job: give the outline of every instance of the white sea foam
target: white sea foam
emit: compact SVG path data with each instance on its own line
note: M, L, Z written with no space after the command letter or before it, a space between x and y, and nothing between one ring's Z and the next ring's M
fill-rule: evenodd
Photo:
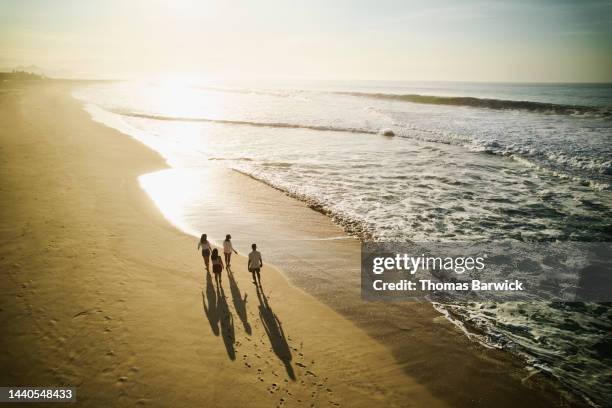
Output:
M328 84L323 92L310 88L303 90L216 86L176 89L163 86L122 83L99 85L79 90L75 95L88 103L88 111L98 120L132 136L161 153L172 167L192 169L209 162L233 168L284 191L333 218L350 233L368 239L404 241L463 241L504 239L531 240L611 240L612 199L610 189L612 146L612 122L604 117L509 110L425 104L391 98L376 98L331 93ZM528 363L564 380L566 384L596 402L610 392L605 383L605 371L596 355L577 351L575 363L582 366L584 375L561 357L575 350L570 334L581 329L582 348L606 347L601 338L601 327L593 323L610 312L597 309L561 311L550 305L484 308L477 304L449 310L437 306L471 337L491 347L503 347L524 357ZM545 103L582 105L585 99L574 89L556 91L567 100L543 100L536 90L520 87L515 91L503 85L470 91L478 97L511 98L530 98ZM399 93L423 93L425 88L406 91L406 85L398 84ZM381 137L380 129L391 129L396 137ZM357 85L345 85L343 91L365 91ZM562 326L566 320L578 323L579 329ZM598 101L610 103L612 95L601 94ZM466 92L465 85L444 92ZM543 315L547 317L539 325L532 320ZM195 193L193 201L206 198ZM389 87L376 92L390 93Z

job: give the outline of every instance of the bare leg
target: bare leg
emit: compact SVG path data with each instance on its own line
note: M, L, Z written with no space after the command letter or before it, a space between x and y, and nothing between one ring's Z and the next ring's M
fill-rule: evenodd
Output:
M204 256L204 257L205 266L208 273L209 270L209 258L208 256Z

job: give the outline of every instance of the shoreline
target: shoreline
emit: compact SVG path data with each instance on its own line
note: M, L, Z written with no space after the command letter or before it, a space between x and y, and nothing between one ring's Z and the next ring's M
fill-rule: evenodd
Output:
M424 387L402 373L388 351L331 309L291 286L272 268L266 266L263 285L264 296L251 285L244 258L235 258L232 279L223 273L224 298L205 276L196 240L169 224L138 184L138 176L166 167L161 157L128 137L92 121L68 92L71 86L56 82L40 84L13 84L2 93L2 167L5 180L0 199L7 218L1 230L2 243L0 258L8 280L4 281L0 315L5 333L2 337L2 384L76 386L79 406L131 406L139 404L158 406L311 406L400 406L408 397L420 405L447 406ZM369 370L386 374L372 385ZM236 392L226 393L229 384Z
M385 329L376 320L382 316L382 308L369 305L365 310L370 314L367 319L358 319L356 315L363 312L364 308L354 308L352 304L340 305L343 301L354 296L354 292L349 291L338 296L335 304L328 299L326 303L342 315L350 317L350 322L299 289L292 288L284 279L281 271L270 272L266 269L264 277L265 290L272 291L268 295L276 313L279 314L287 333L299 333L299 335L292 334L286 345L281 345L284 350L290 347L292 357L290 361L298 379L305 378L312 380L305 358L302 368L295 367L297 356L302 354L307 355L291 338L309 339L312 343L311 355L316 355L317 369L328 374L329 383L319 386L321 380L314 380L313 388L285 387L294 395L301 393L305 396L310 395L312 389L317 390L321 387L334 390L334 399L328 398L327 402L347 404L351 406L394 405L400 406L407 405L407 399L411 403L430 405L459 405L471 402L477 405L487 406L494 404L501 406L514 406L520 403L529 405L544 402L560 402L561 395L534 376L528 379L516 377L521 375L520 367L515 363L510 362L508 357L495 352L481 351L471 341L461 338L450 323L441 321L430 305L411 305L410 309L411 315L402 317L400 324L407 328L396 331ZM104 133L100 140L96 140L96 147L102 150L111 144L123 147L129 146L130 152L138 157L137 162L142 162L141 157L147 156L144 162L136 166L132 163L120 165L121 169L114 170L117 174L114 181L119 180L123 193L130 196L130 200L124 200L119 196L106 197L108 190L103 192L104 199L99 200L111 210L108 214L121 213L126 205L122 206L113 200L127 201L127 208L131 207L134 220L126 220L126 215L120 215L124 222L129 221L130 226L125 232L131 239L124 240L117 236L113 227L118 226L122 229L121 224L106 226L102 229L111 237L120 239L122 245L118 245L119 251L108 258L117 265L123 265L124 270L145 266L141 273L135 272L121 286L139 285L139 279L144 279L146 288L166 299L170 302L155 303L156 311L164 317L165 323L171 323L170 317L162 311L170 304L179 317L184 310L195 312L193 282L199 282L201 288L201 274L196 277L195 271L201 272L201 260L193 250L196 244L195 240L178 231L163 218L151 201L138 185L138 177L167 167L158 154L143 148L139 143L116 131L93 122L82 108L79 114L75 114L78 101L66 102L66 89L48 89L53 87L66 88L70 86L57 83L48 83L43 85L46 99L36 101L37 95L27 94L41 91L28 89L24 91L25 97L36 102L34 109L40 110L51 109L46 105L52 101L58 101L61 106L55 110L63 109L71 120L70 124L55 124L65 131L79 126L96 133ZM222 394L222 405L231 406L238 403L252 402L253 398L263 404L278 403L279 393L283 393L283 386L278 386L278 381L282 384L283 378L269 384L268 378L253 384L249 381L253 373L237 372L239 368L227 364L243 363L239 352L236 353L236 361L228 360L224 352L219 356L204 356L207 350L196 347L198 356L202 361L230 372L222 374L220 379L213 378L201 368L196 366L179 350L171 350L171 358L166 358L163 362L166 369L170 368L174 373L185 372L196 375L206 376L206 389L195 394L193 390L183 389L189 395L191 404L204 402L219 403ZM92 381L118 391L120 395L128 398L147 388L152 392L153 384L162 385L176 398L180 398L180 393L165 382L164 373L151 367L142 368L148 364L142 358L141 364L128 376L119 376L115 383L103 376ZM71 318L80 320L84 316L97 316L101 318L86 328L88 333L103 328L110 328L110 333L117 331L122 334L134 330L142 334L151 334L150 330L139 326L135 320L122 327L110 327L117 319L111 314L100 316L107 313L106 308L94 307L79 312ZM224 337L223 342L210 334L210 328L200 327L196 333L188 330L189 335L178 336L180 344L189 349L196 338L206 340L206 345L219 350L222 345L229 351L227 342L232 336ZM224 306L234 317L234 333L239 332L241 323L237 318L249 320L251 324L257 321L257 314L249 315L249 308L241 303L233 296L233 304ZM146 240L139 237L141 227L152 220L155 225L153 229L155 234L168 237L171 249L151 238L139 248L132 248L132 240ZM43 285L35 280L22 287L21 297L29 300L24 310L32 310L39 306L41 301L36 299ZM236 268L236 283L231 285L232 292L237 288L248 293L249 299L262 299L248 282L250 275L243 269ZM160 287L143 272L149 267L158 270L157 278L164 282L173 270L180 274L169 280L172 292ZM234 375L239 376L240 391L245 390L244 395L231 396L220 392L223 388L224 381L236 381ZM127 352L142 348L136 337L129 337L120 345ZM140 315L155 318L157 313L146 312L142 309L144 299L134 302L124 298L122 304L133 303ZM153 339L157 350L169 351L168 337L162 336ZM19 272L27 262L22 261L21 266L12 269L11 276L15 281L14 290L19 290ZM275 363L278 371L278 351L272 343L272 349L266 360L271 364ZM290 209L308 217L303 210L315 213L301 202ZM313 291L316 298L324 298L333 292L323 287ZM252 350L244 355L251 356L244 360L244 369L255 368L255 363L248 359L257 353ZM33 128L28 132L23 130L24 124L17 123L33 143L39 141ZM58 240L67 232L65 226L56 226L58 230L53 230L51 234L57 234ZM173 304L175 300L174 295L184 295L191 294L189 300L181 300L181 305ZM97 294L106 302L106 296L113 292L102 286ZM10 306L2 304L3 321L7 312L20 314ZM195 315L179 322L183 329L189 326L187 322L198 321ZM65 361L70 361L76 368L75 358L68 355L63 361L55 362L55 366L62 366ZM449 363L448 355L449 351L458 352L458 361ZM95 176L102 176L98 171L89 172L90 183L97 183ZM51 338L63 330L48 328L46 336ZM162 255L165 251L179 255L173 261ZM84 223L93 233L97 231L87 223L94 224L99 220L93 219ZM76 135L72 135L71 143L85 145ZM132 156L126 156L117 146L114 153L121 155L132 161ZM126 321L133 319L134 313L124 313L122 317ZM308 315L315 315L320 319L316 322L308 322ZM122 305L110 307L116 313L121 314ZM264 316L269 308L260 300L260 312L263 307ZM163 405L160 399L150 398L148 402ZM97 164L96 170L108 171L104 164ZM86 249L90 245L97 248L97 240L87 242ZM207 300L205 296L197 300L201 309L202 301L206 304ZM53 319L55 327L61 326L61 319ZM386 305L388 310L400 312L395 306ZM477 377L473 374L488 375L487 381ZM521 395L521 393L534 393L540 387L539 395ZM33 115L40 120L44 114L37 111ZM9 258L15 254L3 250L3 255ZM407 352L415 343L420 350ZM113 160L117 166L117 159L107 153L105 157ZM78 263L78 253L72 253L74 262ZM85 383L83 376L78 373L71 378L79 378ZM440 372L445 372L445 379L436 378ZM46 202L52 206L50 212L58 211L57 206ZM176 259L184 259L178 268L175 264ZM59 188L62 184L50 178L54 185ZM271 390L259 387L260 383L274 389ZM60 264L57 271L61 273L66 270ZM24 148L25 156L32 156L31 152ZM246 335L240 341L246 343L250 337ZM92 352L88 347L83 345L83 352ZM247 179L240 175L244 180L239 183L243 188ZM49 115L54 116L47 112L47 125L51 124ZM372 375L376 376L376 383L370 383ZM94 282L99 278L92 275L88 277ZM59 245L60 250L66 250L65 243ZM202 319L201 310L196 313L198 319ZM117 373L116 368L111 365L110 372ZM43 341L43 348L53 348ZM289 400L289 396L284 392L284 401ZM183 404L184 400L177 399L163 402L179 401ZM66 192L78 200L80 196ZM112 141L103 139L112 134ZM97 200L93 199L94 208L99 204ZM81 164L81 168L88 167L90 163ZM90 266L96 268L98 264L93 261ZM98 402L104 401L103 396L98 396ZM272 200L282 200L277 194ZM129 172L118 174L127 167ZM57 310L57 313L66 315L65 311ZM59 155L66 154L61 150L55 153ZM90 154L88 158L94 160L96 156ZM290 217L296 215L289 212L285 216ZM3 230L3 237L11 236ZM17 346L13 345L6 350L13 350ZM271 382L277 376L270 374ZM137 293L130 293L133 297L138 298ZM80 190L81 194L87 196L86 191ZM235 343L239 342L237 334L234 339ZM36 286L36 291L32 292L31 286ZM64 109L61 104L72 106ZM127 260L136 262L125 265ZM338 353L345 353L340 360ZM267 199L272 196L266 190ZM105 350L93 350L94 354ZM88 400L94 405L95 398ZM147 209L144 214L140 213L143 208ZM65 344L66 338L58 343ZM363 356L364 349L370 350ZM105 361L107 354L100 357ZM66 330L70 329L70 325L65 325ZM85 120L89 120L90 124L84 124ZM25 163L20 163L23 171ZM3 264L8 261L3 256ZM152 381L148 386L144 381ZM56 241L51 247L58 246ZM4 198L2 207L6 207ZM203 290L208 293L208 286ZM318 327L325 324L325 329ZM388 345L398 343L395 347ZM82 150L83 146L74 149ZM461 389L470 386L472 389ZM85 285L85 289L93 289ZM437 345L436 339L442 343ZM159 267L160 262L165 268ZM400 333L407 330L408 334ZM138 191L132 191L135 186ZM473 390L475 395L469 395ZM149 171L141 172L144 168ZM148 255L153 254L152 260ZM365 333L358 328L365 329ZM407 344L403 340L412 342ZM91 191L88 195L91 200ZM80 287L75 283L75 288ZM73 116L79 116L78 120ZM45 131L39 128L39 132ZM128 380L120 380L124 377Z

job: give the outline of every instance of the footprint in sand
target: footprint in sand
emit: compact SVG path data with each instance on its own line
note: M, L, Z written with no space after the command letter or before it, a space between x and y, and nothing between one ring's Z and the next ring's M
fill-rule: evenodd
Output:
M82 311L77 313L74 316L73 314L73 318L76 318L88 315L95 313L101 312L103 310L99 309L95 308L96 309L91 309Z

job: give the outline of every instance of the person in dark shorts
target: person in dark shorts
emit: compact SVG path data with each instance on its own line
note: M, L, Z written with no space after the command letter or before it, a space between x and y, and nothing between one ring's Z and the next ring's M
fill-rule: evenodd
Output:
M207 273L209 270L209 258L211 254L211 245L207 239L207 235L206 234L202 234L197 248L202 250L202 257L203 257Z
M219 256L217 248L216 248L212 250L211 259L213 269L213 273L215 277L215 279L218 285L221 285L221 274L224 268L224 265L221 257Z
M257 247L254 242L251 247L252 247L252 252L249 253L248 260L248 270L252 273L253 277L253 283L257 284L257 279L261 284L260 271L263 266L263 260L262 262L261 252L257 251Z

